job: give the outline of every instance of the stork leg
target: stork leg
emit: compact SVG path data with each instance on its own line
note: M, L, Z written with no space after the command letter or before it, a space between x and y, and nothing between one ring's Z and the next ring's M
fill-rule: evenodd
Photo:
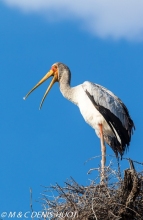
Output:
M104 183L105 177L105 170L106 156L106 147L104 141L103 133L103 129L102 124L99 124L100 137L101 145L101 151L102 155L101 164L101 183Z

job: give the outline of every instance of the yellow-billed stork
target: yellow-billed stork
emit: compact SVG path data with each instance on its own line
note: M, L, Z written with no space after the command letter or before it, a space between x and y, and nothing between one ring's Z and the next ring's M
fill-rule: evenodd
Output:
M50 70L30 91L24 98L25 100L29 95L29 94L50 77L53 77L52 81L47 89L41 102L40 107L41 108L44 101L48 93L52 86L55 82L59 82L60 90L64 97L78 106L82 115L85 120L95 131L101 142L102 159L101 164L102 169L104 169L106 158L105 156L106 152L105 142L111 147L118 157L118 152L122 156L124 153L125 149L129 146L131 139L132 132L135 127L133 121L130 116L127 108L120 99L116 96L110 91L103 87L103 86L86 81L84 83L74 87L70 86L71 77L71 73L68 67L62 63L58 62L53 64Z

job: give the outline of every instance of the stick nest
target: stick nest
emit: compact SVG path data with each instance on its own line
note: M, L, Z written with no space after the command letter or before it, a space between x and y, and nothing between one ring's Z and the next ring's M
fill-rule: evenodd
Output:
M112 170L110 166L105 168L105 178L104 182L100 183L99 181L101 174L100 167L98 170L99 175L96 180L90 182L90 186L84 186L79 184L72 178L66 182L64 187L62 187L57 184L49 187L45 187L44 195L43 193L42 197L43 211L45 213L43 217L45 219L57 220L61 219L66 220L72 219L83 220L121 220L143 220L143 172L136 172L134 167L124 170L124 175L122 178L116 170ZM52 197L48 195L52 193Z

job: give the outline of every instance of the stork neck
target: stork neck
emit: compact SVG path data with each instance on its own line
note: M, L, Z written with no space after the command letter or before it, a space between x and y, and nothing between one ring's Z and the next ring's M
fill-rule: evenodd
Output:
M70 82L65 79L61 79L59 85L60 83L60 90L63 96L70 101L77 105L76 96L76 87L72 87L70 86Z

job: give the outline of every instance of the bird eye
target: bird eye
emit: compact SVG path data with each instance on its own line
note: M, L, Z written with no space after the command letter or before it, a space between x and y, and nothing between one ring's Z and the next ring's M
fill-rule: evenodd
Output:
M53 65L51 69L54 71L56 71L57 70L57 66L55 65Z

